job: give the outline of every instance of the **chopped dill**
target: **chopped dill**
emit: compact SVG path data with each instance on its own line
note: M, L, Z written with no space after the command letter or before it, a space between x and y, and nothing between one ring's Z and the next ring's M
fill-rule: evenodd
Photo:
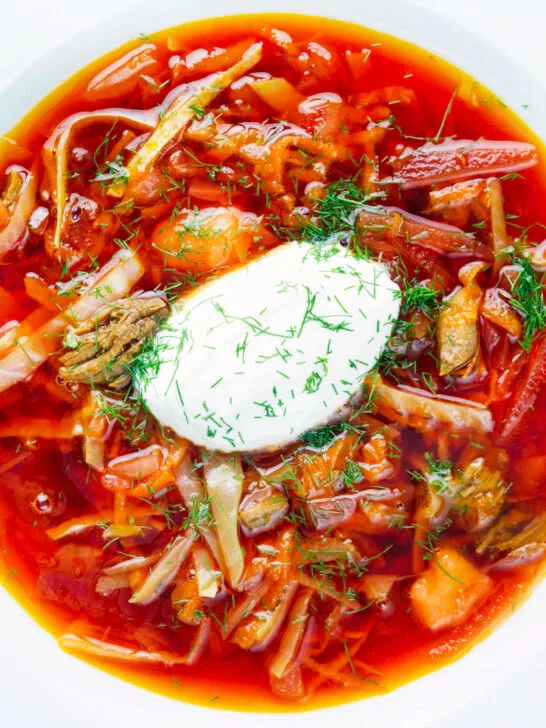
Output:
M163 362L162 355L169 347L167 342L158 343L158 339L154 338L147 338L144 341L141 349L137 356L127 365L132 377L134 385L139 389L157 377L160 367Z
M182 524L182 530L191 529L197 537L202 531L206 531L214 527L215 523L211 508L211 497L204 498L193 497L188 506L188 512Z
M523 349L529 351L534 341L536 334L546 328L546 305L544 299L544 287L543 276L535 272L531 262L527 255L517 259L517 264L520 270L512 285L512 292L511 303L523 316L523 335L520 343Z
M313 429L299 436L299 440L305 445L317 450L324 448L340 435L347 432L352 432L361 436L366 430L366 425L352 425L349 420L335 424L327 425Z
M403 279L403 287L400 292L401 300L401 314L405 315L412 312L421 311L431 318L435 316L439 311L441 307L440 293L436 289L425 286L416 281L410 281Z
M317 215L312 220L300 219L302 237L312 242L323 242L338 237L348 244L355 236L356 213L365 206L370 204L377 197L377 193L369 194L358 185L354 179L342 179L329 184L326 189L324 197L318 203Z
M399 317L395 320L389 340L382 353L377 365L379 371L384 374L394 376L393 370L411 370L417 375L417 361L406 356L410 343L415 335L415 321L414 316L418 312L426 316L427 334L431 341L434 337L438 315L442 307L442 301L438 290L421 284L415 280L409 281L402 275L400 294L398 294L401 300ZM421 374L424 384L433 392L435 388L425 381L425 375Z
M355 484L361 482L364 476L363 475L362 466L358 463L350 459L346 463L345 468L342 474L345 487L353 491Z

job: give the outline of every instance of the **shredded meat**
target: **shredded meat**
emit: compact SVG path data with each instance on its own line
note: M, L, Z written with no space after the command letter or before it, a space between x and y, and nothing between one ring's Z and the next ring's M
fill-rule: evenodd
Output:
M70 329L65 337L65 347L71 349L60 357L59 378L64 382L90 382L94 384L108 384L119 389L128 384L130 380L128 365L141 350L144 340L155 335L160 322L168 316L168 307L164 299L158 296L151 297L137 296L103 306L96 314L76 327Z
M513 555L523 549L527 549L531 546L543 548L546 541L546 514L530 507L528 503L514 504L486 533L476 549L477 553L483 553L489 549L495 549L501 552L507 552Z

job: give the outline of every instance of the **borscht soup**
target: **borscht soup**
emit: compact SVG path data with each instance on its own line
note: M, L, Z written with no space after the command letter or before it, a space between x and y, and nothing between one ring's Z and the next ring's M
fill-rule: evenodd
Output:
M61 649L131 682L181 700L224 709L283 711L317 708L387 692L462 655L519 605L542 574L546 544L546 428L545 183L541 144L501 101L467 75L414 46L356 25L311 17L264 15L207 20L141 37L83 69L43 101L0 141L0 575L3 583L57 640Z

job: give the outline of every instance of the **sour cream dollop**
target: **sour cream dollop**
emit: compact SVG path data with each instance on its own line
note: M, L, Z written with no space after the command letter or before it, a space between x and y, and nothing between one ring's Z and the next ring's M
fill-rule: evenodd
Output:
M289 443L303 433L333 420L342 407L361 390L362 381L381 355L399 312L399 290L382 264L356 257L338 245L291 242L280 246L258 258L207 283L179 301L154 341L155 361L137 381L146 405L159 422L197 445L226 452L273 448Z

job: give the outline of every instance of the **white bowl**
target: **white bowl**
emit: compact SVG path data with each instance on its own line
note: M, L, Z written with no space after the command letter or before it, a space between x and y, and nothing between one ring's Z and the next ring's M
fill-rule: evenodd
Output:
M0 701L3 725L19 728L41 727L116 728L147 728L155 724L170 725L231 726L241 728L276 726L303 726L310 721L318 728L355 720L382 728L425 728L481 694L499 687L516 669L546 647L546 630L542 629L546 602L546 584L541 584L522 608L488 638L458 661L386 695L309 713L272 714L238 713L202 708L172 700L125 683L61 651L51 636L42 630L6 592L0 588ZM517 65L475 36L429 12L399 0L336 0L335 4L321 0L276 0L237 0L237 13L273 12L310 13L351 21L412 41L463 68L517 111L540 137L546 138L546 91ZM136 36L189 21L224 14L225 6L217 0L202 0L189 6L178 0L147 0L123 10L81 33L36 62L0 93L0 134L6 132L47 93L90 60Z

